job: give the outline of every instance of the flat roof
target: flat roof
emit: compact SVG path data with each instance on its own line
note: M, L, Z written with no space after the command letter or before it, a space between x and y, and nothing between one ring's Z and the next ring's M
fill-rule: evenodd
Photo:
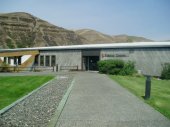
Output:
M100 49L121 48L147 48L152 47L150 48L159 47L166 47L170 48L170 42L133 42L131 43L112 43L106 44L108 43L102 44L93 44L77 45L73 45L61 46L57 46L41 47L28 48L24 48L8 49L0 49L0 52L14 51L18 51L33 50L41 50L39 51L44 50L76 50L80 49L78 50L85 49Z

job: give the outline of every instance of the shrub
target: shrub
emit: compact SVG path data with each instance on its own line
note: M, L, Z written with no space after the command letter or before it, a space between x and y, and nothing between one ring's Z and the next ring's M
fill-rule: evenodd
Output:
M101 60L103 61L99 61L98 64L99 72L102 73L110 74L115 75L132 75L135 71L135 69L134 62L128 61L129 62L125 62L122 60Z
M10 66L7 64L6 63L2 63L0 66L0 72L10 72L11 70L10 71Z
M166 64L164 64L163 69L161 75L161 79L170 79L170 63Z
M122 75L132 75L135 71L136 73L135 66L134 62L130 61L129 61L125 63L123 68L120 73Z
M6 43L9 49L10 48L15 48L15 47L11 39L8 38L6 41Z
M108 71L108 66L106 65L108 65L110 61L105 62L107 61L100 61L96 64L98 64L98 68L100 73L107 73Z

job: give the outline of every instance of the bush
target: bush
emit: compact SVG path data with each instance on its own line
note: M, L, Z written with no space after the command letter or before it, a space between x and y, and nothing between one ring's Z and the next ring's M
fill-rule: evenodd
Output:
M124 62L124 66L121 72L119 73L122 75L132 75L135 71L136 73L135 66L134 62L130 61L129 61L125 63Z
M15 48L15 47L11 39L8 38L6 41L6 43L9 49L10 48Z
M99 61L98 64L99 72L102 73L110 74L115 75L132 75L135 71L135 69L134 62L128 61L129 62L125 62L122 60L101 60L103 61Z
M161 79L170 79L170 63L166 64L163 66L163 69L161 75Z
M0 66L0 72L10 72L11 70L10 71L10 66L7 64L6 63L2 63Z

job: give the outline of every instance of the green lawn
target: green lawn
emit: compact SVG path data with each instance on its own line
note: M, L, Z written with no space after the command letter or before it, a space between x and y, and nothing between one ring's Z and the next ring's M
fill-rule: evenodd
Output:
M55 76L7 76L3 77L0 77L0 109L1 109L15 101L23 96L27 94L33 90L44 84L46 82L52 79Z
M170 118L170 80L158 80L154 78L152 78L151 91L151 98L148 100L144 100L142 96L144 96L145 90L145 77L141 77L125 76L116 76L110 75L109 77L116 81L117 82L121 85L126 88L131 92L150 105L163 114L169 118Z

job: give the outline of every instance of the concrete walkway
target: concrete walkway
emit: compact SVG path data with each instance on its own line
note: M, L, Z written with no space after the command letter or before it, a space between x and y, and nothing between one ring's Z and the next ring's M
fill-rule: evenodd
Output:
M114 82L105 75L94 73L85 72L83 73L78 73L76 77L75 76L75 81L74 85L67 102L56 125L58 127L170 127L170 121L158 112L140 100L135 96Z

